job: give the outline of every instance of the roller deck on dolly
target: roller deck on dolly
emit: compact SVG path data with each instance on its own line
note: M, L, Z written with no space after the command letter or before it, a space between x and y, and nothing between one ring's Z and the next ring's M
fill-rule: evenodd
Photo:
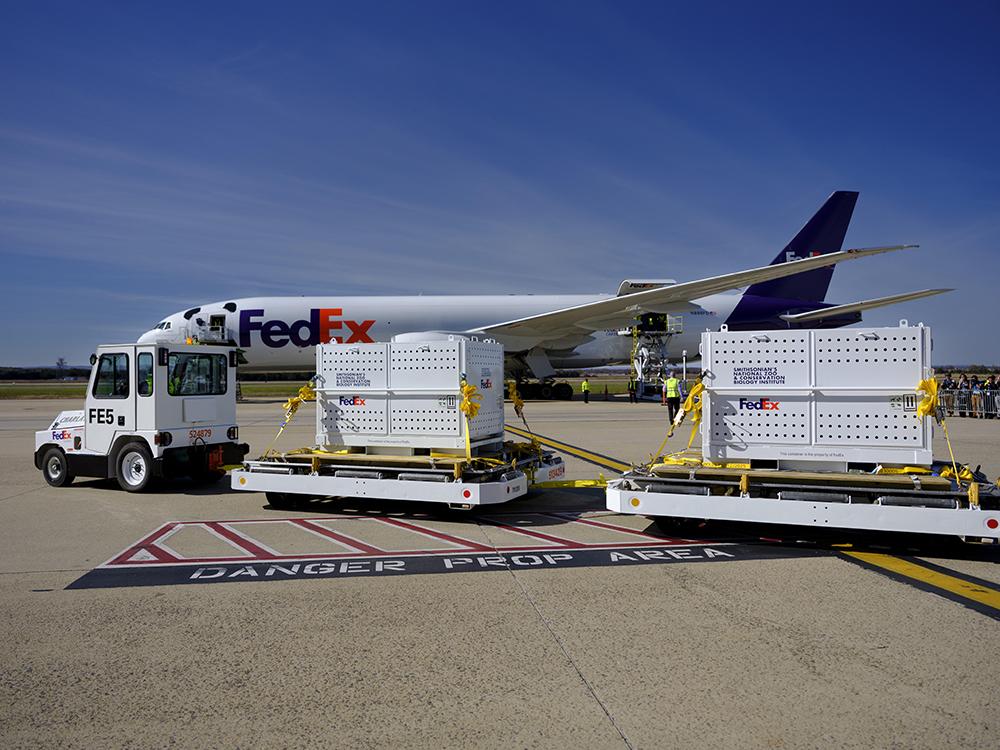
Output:
M239 490L264 491L274 507L287 507L306 497L351 497L441 503L460 508L510 501L527 493L530 483L547 481L564 475L562 459L532 443L504 442L503 349L498 343L451 335L423 339L359 345L329 344L317 346L316 405L316 445L245 462L243 469L233 472L232 486Z
M674 529L692 520L714 520L875 531L946 535L996 543L1000 537L1000 490L982 474L931 458L935 388L930 362L930 329L904 325L896 328L825 331L718 332L702 334L703 388L695 412L700 421L702 457L669 457L631 471L607 485L607 508L619 512L652 516L661 527Z

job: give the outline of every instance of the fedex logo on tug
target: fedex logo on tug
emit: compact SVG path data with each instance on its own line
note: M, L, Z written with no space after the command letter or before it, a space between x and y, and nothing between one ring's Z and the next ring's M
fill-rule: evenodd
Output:
M308 320L299 320L289 323L282 320L263 320L265 310L261 309L246 309L240 311L239 330L239 346L250 347L251 332L258 331L262 342L266 347L279 348L286 346L289 342L299 347L313 346L332 341L339 343L371 343L375 340L367 333L376 321L372 320L359 321L342 319L342 308L330 308L318 309L312 308ZM341 335L346 330L348 336Z
M755 401L741 398L739 403L740 409L759 410L769 410L778 411L779 409L780 402L775 401L771 401L765 398L762 398Z

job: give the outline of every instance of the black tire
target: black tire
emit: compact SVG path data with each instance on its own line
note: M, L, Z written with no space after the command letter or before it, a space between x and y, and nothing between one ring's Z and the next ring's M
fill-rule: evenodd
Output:
M551 400L553 397L553 386L547 383L544 383L539 386L538 392L539 398L543 400Z
M191 479L195 482L201 484L214 484L226 476L226 471L222 470L212 470L204 469L191 474Z
M48 450L44 455L42 461L42 472L46 481L50 486L57 487L67 486L73 481L74 477L69 468L67 457L62 449L53 447Z
M669 535L673 535L693 532L700 528L703 522L699 519L688 518L684 517L659 516L651 518L654 524L660 532Z
M298 503L298 496L294 494L273 492L266 492L265 495L271 508L284 510L295 508Z
M572 400L573 394L573 390L570 384L563 382L555 383L552 389L553 397L557 400Z
M126 443L118 452L115 461L117 481L120 487L129 492L142 492L152 483L152 457L146 445L139 442Z

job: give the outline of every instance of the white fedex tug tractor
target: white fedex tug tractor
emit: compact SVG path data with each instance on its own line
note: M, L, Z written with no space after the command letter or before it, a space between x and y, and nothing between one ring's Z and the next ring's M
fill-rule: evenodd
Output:
M51 486L68 486L76 476L115 478L124 490L134 492L145 490L153 479L186 476L202 481L214 481L225 475L225 466L241 463L249 447L239 443L236 419L236 351L232 347L184 344L157 345L124 344L100 346L91 359L92 368L84 410L60 412L47 430L36 432L34 462Z

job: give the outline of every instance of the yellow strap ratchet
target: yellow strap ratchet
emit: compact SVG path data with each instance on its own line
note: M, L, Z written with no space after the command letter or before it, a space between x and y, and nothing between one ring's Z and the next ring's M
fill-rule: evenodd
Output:
M264 457L268 456L271 452L274 445L284 430L292 420L302 403L308 401L314 401L316 397L315 391L311 383L307 382L306 384L299 388L297 395L290 397L283 405L285 412L284 417L275 436L263 454Z

